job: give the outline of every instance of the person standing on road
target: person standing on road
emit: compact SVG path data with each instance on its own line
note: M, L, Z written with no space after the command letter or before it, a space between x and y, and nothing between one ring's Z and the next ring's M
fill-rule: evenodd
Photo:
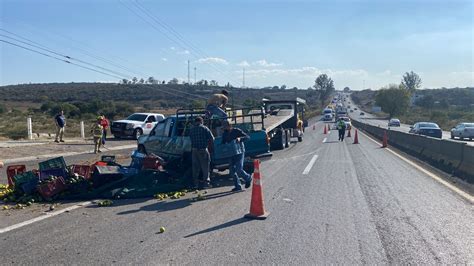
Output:
M212 147L214 139L214 137L209 129L203 123L203 117L195 117L195 125L190 129L189 136L191 140L192 152L192 171L193 185L198 187L200 189L204 188L204 185L210 183L210 154L208 148L208 146ZM202 173L202 178L198 183L198 178L201 171Z
M212 114L220 117L224 119L227 119L227 114L225 111L225 107L228 101L228 96L229 94L227 90L222 90L221 93L213 94L209 99L207 103L206 112L207 110L210 114L210 118L212 118Z
M66 121L63 110L61 110L54 118L56 126L56 132L55 141L56 143L63 142L64 142L63 138Z
M97 116L97 121L92 127L91 132L93 136L94 144L94 154L101 153L100 148L102 143L103 133L103 127L101 123L102 122L102 118L100 115L98 118Z
M338 130L339 136L339 141L343 141L344 139L344 137L346 129L346 125L343 119L341 117L338 121L336 126Z
M240 179L242 177L245 181L245 188L249 188L251 184L252 179L251 175L246 172L243 168L243 166L245 155L245 149L243 141L249 139L249 136L240 129L232 127L228 121L223 121L223 127L224 131L222 136L222 140L223 144L235 142L235 149L234 151L235 155L231 157L229 164L229 168L230 176L233 177L235 186L232 190L233 192L242 191Z
M106 146L105 145L107 134L107 130L109 127L109 122L106 118L105 115L102 115L101 124L103 128L102 145L102 146Z

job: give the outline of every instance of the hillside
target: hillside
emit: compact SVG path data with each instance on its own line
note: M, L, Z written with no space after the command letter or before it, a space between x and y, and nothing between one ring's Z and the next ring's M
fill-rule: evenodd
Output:
M63 109L68 119L70 129L66 132L71 136L79 136L79 121L83 120L91 122L99 114L104 114L110 119L122 118L135 111L153 111L168 114L172 113L179 108L195 108L204 107L207 98L212 94L225 89L229 91L231 96L230 106L255 106L259 104L262 98L275 99L293 99L297 97L306 99L308 114L319 109L319 94L313 90L281 89L276 88L252 89L231 88L215 86L198 86L175 84L125 84L103 83L50 83L48 84L28 84L5 86L0 87L0 136L12 138L24 138L26 133L26 118L30 115L33 119L33 132L38 133L53 133L51 118L58 110Z

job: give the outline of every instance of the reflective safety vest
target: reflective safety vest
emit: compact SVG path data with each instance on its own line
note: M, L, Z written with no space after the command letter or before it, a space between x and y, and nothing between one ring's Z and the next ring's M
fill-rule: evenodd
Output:
M91 130L94 137L102 137L103 131L103 126L99 124L96 123L92 128L92 130Z
M339 121L337 125L338 130L339 129L341 129L345 128L345 123L343 121Z

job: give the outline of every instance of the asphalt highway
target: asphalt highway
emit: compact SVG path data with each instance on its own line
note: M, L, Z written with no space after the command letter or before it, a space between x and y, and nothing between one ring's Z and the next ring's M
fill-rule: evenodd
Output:
M303 143L297 143L282 151L275 152L273 157L262 162L261 170L266 209L270 214L266 221L247 220L242 217L249 211L251 191L229 193L232 187L225 176L219 179L223 186L207 190L206 201L191 201L195 194L190 193L181 199L160 201L152 199L120 200L110 207L100 208L93 205L83 207L0 234L2 264L250 264L474 264L474 234L472 227L474 215L472 202L447 187L363 135L359 134L360 145L352 144L352 137L339 142L335 130L328 135L323 134L324 123L317 122L314 130L308 126ZM166 227L166 232L159 234L160 226Z

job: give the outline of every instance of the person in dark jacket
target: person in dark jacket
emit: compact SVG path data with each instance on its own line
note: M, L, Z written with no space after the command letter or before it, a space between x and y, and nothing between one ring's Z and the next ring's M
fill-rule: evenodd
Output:
M244 141L250 138L246 133L241 130L237 128L233 128L226 119L223 123L223 129L224 131L222 136L223 144L230 144L234 141L235 155L231 157L229 164L229 168L230 176L233 177L235 187L231 190L235 192L242 190L240 179L242 177L245 181L245 188L249 188L251 184L252 179L251 175L246 172L243 168L243 166L245 155L245 149L243 141Z
M56 132L55 141L56 143L63 142L64 142L63 138L66 121L63 110L61 110L54 118L56 126Z
M212 147L214 137L210 130L203 124L203 117L196 117L194 123L196 124L189 130L189 136L191 140L192 152L192 169L193 185L199 189L201 189L208 185L210 181L210 154L208 148L210 146ZM198 182L198 178L201 171L203 179Z

